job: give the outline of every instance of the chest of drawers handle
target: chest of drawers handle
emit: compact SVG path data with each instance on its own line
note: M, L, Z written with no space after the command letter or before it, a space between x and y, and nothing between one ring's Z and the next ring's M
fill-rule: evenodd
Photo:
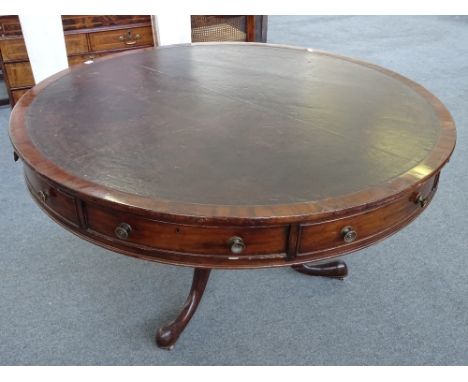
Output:
M133 36L131 31L128 31L126 34L119 36L119 41L125 42L126 45L132 45L136 44L137 40L141 39L141 35L138 33Z

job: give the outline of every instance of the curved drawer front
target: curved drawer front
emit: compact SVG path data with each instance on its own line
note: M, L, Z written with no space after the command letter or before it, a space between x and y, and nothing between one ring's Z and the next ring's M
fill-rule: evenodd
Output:
M75 197L70 194L61 188L53 185L45 179L32 171L25 165L25 177L29 190L36 201L56 218L74 226L78 228L80 224L77 210Z
M49 181L25 165L25 176L28 187L34 198L47 213L57 221L79 235L105 247L131 255L161 262L194 266L227 267L256 267L286 265L319 260L343 254L369 245L399 230L420 214L432 198L437 186L438 174L406 194L386 204L341 218L292 224L264 226L238 226L181 224L156 220L144 216L122 211L93 201L83 201L66 189Z
M438 176L427 181L414 191L386 205L351 216L334 220L300 225L300 239L298 249L298 255L304 255L333 250L339 248L345 249L350 248L350 250L368 245L368 243L377 240L376 236L384 236L397 230L418 214L430 201L437 186Z
M223 255L233 259L252 255L271 254L285 254L288 226L266 227L218 227L181 225L153 220L130 214L107 210L94 206L87 205L85 211L87 230L92 234L105 237L109 240L118 241L127 245L181 253L207 255ZM241 241L231 250L233 237ZM123 229L123 234L117 231Z

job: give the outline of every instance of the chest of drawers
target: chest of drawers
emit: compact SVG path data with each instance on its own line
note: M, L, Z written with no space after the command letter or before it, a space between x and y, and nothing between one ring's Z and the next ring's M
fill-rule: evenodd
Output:
M73 65L89 61L95 58L121 51L148 47L156 45L150 16L134 15L128 16L122 15L120 16L62 16L62 21L65 37L66 48L69 64ZM11 104L13 106L23 94L31 88L35 83L24 40L22 35L20 23L17 16L0 16L0 59Z

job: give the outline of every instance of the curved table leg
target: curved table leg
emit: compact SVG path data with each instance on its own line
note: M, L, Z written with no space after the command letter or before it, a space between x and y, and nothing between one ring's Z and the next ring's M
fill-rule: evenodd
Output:
M319 276L333 278L337 278L342 280L348 275L348 270L345 262L340 260L338 261L334 261L327 263L321 264L309 263L290 266L295 270L301 273L313 276Z
M190 292L180 314L179 314L177 318L168 324L159 328L156 337L156 341L158 346L163 349L172 350L178 338L189 322L196 310L203 295L211 270L212 269L195 268Z

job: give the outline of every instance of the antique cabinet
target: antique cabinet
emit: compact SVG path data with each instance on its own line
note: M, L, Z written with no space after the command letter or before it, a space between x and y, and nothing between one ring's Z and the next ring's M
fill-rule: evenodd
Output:
M155 40L151 23L151 17L147 15L121 15L117 16L101 15L99 16L62 16L62 21L69 65L73 65L92 60L98 57L126 50L155 46ZM12 107L24 93L32 87L35 83L22 34L18 16L0 16L0 62L9 96Z
M234 41L257 42L266 42L267 36L267 16L257 15L194 15L191 16L192 38L192 42Z

